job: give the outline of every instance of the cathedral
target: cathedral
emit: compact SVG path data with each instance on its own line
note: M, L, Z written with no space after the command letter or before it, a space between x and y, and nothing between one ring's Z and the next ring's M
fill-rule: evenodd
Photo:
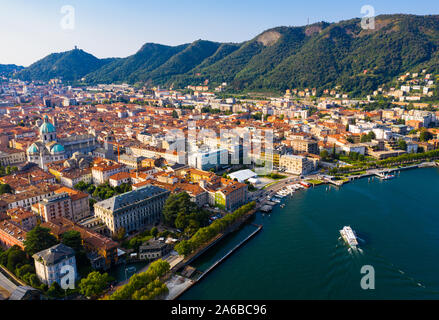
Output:
M98 146L95 136L87 134L88 135L80 135L68 137L64 139L58 139L56 133L56 129L45 114L43 124L39 128L40 139L32 144L27 150L27 158L29 162L36 163L42 169L47 170L47 164L56 161L68 159L76 152L86 154L94 151Z

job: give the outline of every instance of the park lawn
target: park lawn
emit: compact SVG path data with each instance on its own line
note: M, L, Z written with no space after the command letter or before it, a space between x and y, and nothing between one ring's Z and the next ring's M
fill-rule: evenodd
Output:
M317 186L318 185L320 185L324 183L323 181L314 179L310 179L305 181L307 182Z
M274 180L279 180L287 178L287 176L276 173L270 173L272 174L264 175L259 176L261 177L268 178Z

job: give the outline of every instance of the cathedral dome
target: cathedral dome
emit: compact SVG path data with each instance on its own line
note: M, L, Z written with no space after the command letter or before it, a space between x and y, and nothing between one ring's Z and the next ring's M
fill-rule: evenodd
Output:
M37 146L34 144L33 144L27 149L27 153L30 154L32 154L39 153Z
M40 128L40 132L41 134L52 133L56 132L56 130L54 126L49 122L44 122Z
M61 153L65 151L64 147L63 146L59 144L55 144L51 149L51 152L54 153Z
M39 130L41 135L42 134L52 133L56 132L56 130L53 124L49 122L47 115L45 115L43 119L44 121L44 122L41 126Z

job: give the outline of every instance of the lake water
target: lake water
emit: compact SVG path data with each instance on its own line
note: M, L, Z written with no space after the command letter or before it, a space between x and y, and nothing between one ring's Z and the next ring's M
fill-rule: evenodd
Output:
M297 192L285 202L285 208L276 207L270 215L257 214L254 223L265 225L263 230L182 296L181 299L439 299L439 170L435 168L405 170L393 180L381 181L376 177L371 181L367 178L348 183L341 188L322 186ZM204 270L255 229L248 224L241 230L231 235L192 265ZM346 225L350 225L360 238L360 251L351 253L340 239L339 230ZM375 290L363 290L360 285L363 275L359 272L364 265L374 266L375 274Z

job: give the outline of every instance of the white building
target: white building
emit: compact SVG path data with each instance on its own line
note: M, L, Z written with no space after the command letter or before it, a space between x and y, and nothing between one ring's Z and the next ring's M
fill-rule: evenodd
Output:
M253 178L257 178L257 174L254 172L250 170L246 169L247 170L242 170L231 173L229 175L232 180L235 180L235 178L238 182L242 183L249 179Z
M193 153L188 156L188 165L197 169L205 171L209 171L211 169L216 169L220 167L229 163L228 158L228 149L216 149L214 150L206 151L202 151Z
M41 282L50 286L54 281L61 285L61 279L68 272L62 269L71 267L69 272L73 272L74 279L77 280L77 271L75 253L73 249L63 244L59 244L50 248L37 253L33 255L35 266L37 276Z

